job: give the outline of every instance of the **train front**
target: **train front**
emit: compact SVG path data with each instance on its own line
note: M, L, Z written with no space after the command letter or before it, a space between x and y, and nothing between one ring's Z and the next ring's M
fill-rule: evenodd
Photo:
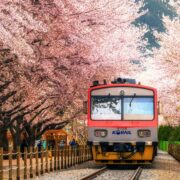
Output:
M157 152L157 130L158 122L157 93L156 89L149 87L137 84L130 82L121 80L120 82L116 81L111 84L106 84L100 85L96 82L88 91L88 143L92 146L93 158L96 163L103 164L147 164L151 163L155 156Z

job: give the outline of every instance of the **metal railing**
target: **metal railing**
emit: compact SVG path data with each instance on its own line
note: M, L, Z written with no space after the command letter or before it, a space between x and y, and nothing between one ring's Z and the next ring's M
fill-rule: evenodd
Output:
M11 180L16 179L16 180L32 178L36 176L37 176L54 171L55 171L68 168L75 165L92 159L92 157L91 150L89 146L80 146L76 147L66 146L62 148L61 147L57 147L53 149L51 147L50 149L46 148L39 152L37 148L33 149L32 147L26 148L24 148L24 152L20 152L20 147L17 148L17 152L12 152L12 148L9 148L8 152L3 152L3 148L0 148L0 180L4 180L7 179Z

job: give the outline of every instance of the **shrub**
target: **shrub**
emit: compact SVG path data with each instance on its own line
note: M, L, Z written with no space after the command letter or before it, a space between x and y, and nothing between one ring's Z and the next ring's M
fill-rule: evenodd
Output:
M180 141L180 126L173 128L173 130L170 135L168 140L171 141Z
M171 136L171 134L173 131L173 127L171 126L160 126L158 130L158 138L159 140L168 141L170 136Z

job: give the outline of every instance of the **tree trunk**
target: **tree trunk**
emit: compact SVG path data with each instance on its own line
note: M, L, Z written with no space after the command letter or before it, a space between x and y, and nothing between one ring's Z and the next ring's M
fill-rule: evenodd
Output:
M7 133L7 129L5 128L1 128L0 131L0 147L3 147L5 151L8 151L8 144Z
M16 147L21 145L21 135L19 131L16 131L16 133L14 139L14 140Z
M13 129L11 129L11 133L13 137L13 141L14 147L13 147L15 151L17 147L21 145L21 135L20 130L16 129L16 132L13 131Z
M29 145L33 147L35 146L35 137L33 136L32 138L32 135L29 139Z

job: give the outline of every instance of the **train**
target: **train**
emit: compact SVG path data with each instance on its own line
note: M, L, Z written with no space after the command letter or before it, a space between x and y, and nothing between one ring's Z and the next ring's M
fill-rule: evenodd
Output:
M98 164L104 164L108 165L115 164L151 164L157 154L158 138L158 108L157 91L155 88L143 85L140 83L136 83L136 79L122 78L118 78L107 84L105 79L101 85L98 81L94 81L92 86L88 90L87 113L88 139L88 145L91 145L93 160Z

